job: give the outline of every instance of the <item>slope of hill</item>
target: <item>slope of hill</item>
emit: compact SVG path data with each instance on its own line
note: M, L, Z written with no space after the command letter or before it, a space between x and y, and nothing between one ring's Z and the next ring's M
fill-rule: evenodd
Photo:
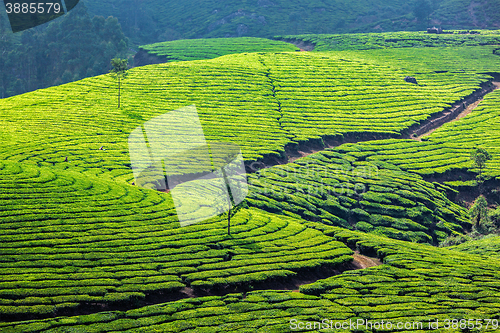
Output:
M464 332L463 327L473 324L476 329L480 324L483 331L496 331L499 326L496 316L500 310L499 267L497 261L492 261L479 256L418 244L391 240L386 238L335 228L328 233L366 252L378 253L384 260L384 265L348 272L301 287L299 292L273 290L204 297L147 306L126 311L109 311L88 315L0 324L1 330L9 333L85 331L90 332L256 332L293 332L300 321L304 328L307 322L317 325L325 320L328 325L363 320L362 324L355 327L350 331L379 332L382 319L393 324L390 328L384 324L384 332ZM326 332L342 330L327 330L332 326L315 326L324 327ZM428 328L431 323L438 322L438 326ZM398 329L397 323L402 323Z
M132 306L135 302L161 293L179 297L178 291L185 287L201 290L228 290L271 281L285 281L306 270L335 268L352 260L352 251L343 244L328 236L289 217L277 216L253 209L242 210L232 217L231 236L227 235L227 222L223 216L199 224L180 228L170 195L82 175L76 172L56 170L45 167L36 167L29 163L12 163L0 162L0 199L3 204L0 210L0 312L3 319L18 319L93 310L112 305Z
M334 35L322 34L293 35L273 36L273 40L247 37L233 38L220 38L185 40L181 40L144 45L139 47L139 51L135 56L135 65L143 65L173 61L180 61L206 59L211 59L222 55L249 52L268 52L295 51L299 49L289 44L282 44L280 40L292 43L306 50L325 51L364 50L394 48L429 48L477 46L491 45L496 46L500 45L500 33L496 30L477 30L470 32L466 30L450 31L444 34L431 34L422 31L416 32L402 31L398 32L374 33L332 34Z
M181 40L157 43L141 46L138 52L134 57L134 66L140 66L152 63L161 63L173 61L183 61L207 59L212 59L224 55L240 53L263 52L287 52L298 51L300 49L288 43L261 38L247 37L242 37L238 38L219 38L205 39Z
M421 58L427 57L428 65L417 65L414 49L388 50L378 54L359 53L348 51L341 53L296 52L273 54L250 54L230 55L207 61L180 62L134 68L123 83L122 108L118 109L115 96L117 84L109 75L101 76L2 100L0 104L0 124L5 130L0 133L1 140L5 143L0 152L1 158L15 161L30 161L42 165L108 175L132 182L127 140L132 130L147 120L183 106L196 104L207 141L227 141L240 145L246 161L254 161L265 156L281 157L286 148L328 137L342 141L344 136L361 137L397 137L413 126L475 91L491 77L478 73L494 71L500 63L500 57L493 55L489 46L484 48L422 50ZM403 80L407 74L417 75L420 85L408 83ZM394 66L387 66L387 58L393 59ZM443 68L451 73L435 73ZM107 150L98 150L102 145Z
M500 236L496 235L489 235L479 240L470 241L463 243L459 245L450 247L450 249L461 251L474 254L490 257L500 257Z
M208 0L198 1L173 1L143 0L107 1L87 0L86 3L92 13L105 16L111 15L119 18L127 36L139 44L143 44L176 39L218 37L238 37L242 36L267 37L284 34L366 32L372 32L423 29L428 24L434 24L449 28L461 29L480 28L499 28L500 20L497 2L491 0L481 3L476 3L470 0L442 0L431 4L427 1L419 1L412 3L399 0L381 1L360 1L354 2L327 0L315 2L256 0L247 2L227 1L222 3Z
M112 57L130 57L137 45L181 39L248 36L269 38L276 35L396 31L405 30L424 30L429 26L435 25L450 29L485 29L498 28L500 23L499 4L494 0L475 2L471 0L442 0L438 1L418 0L409 3L401 0L344 2L335 0L312 2L253 0L248 2L182 1L138 0L104 1L89 0L79 3L78 7L69 14L51 23L52 29L45 29L48 24L14 36L7 26L8 19L4 11L0 12L0 52L4 61L0 66L0 97L2 98L107 72ZM46 47L35 50L40 44ZM91 15L85 13L87 6Z
M310 43L314 44L314 51L364 50L388 48L402 48L409 47L413 48L432 47L460 47L467 46L500 45L500 34L498 30L474 30L472 33L466 30L459 30L457 31L447 31L443 34L432 34L422 31L417 32L401 31L397 32L375 33L331 34L333 35L323 34L317 35L313 34L303 35L295 35L275 36L276 39L298 42Z
M123 82L122 108L116 107L116 81L106 75L0 100L0 268L0 330L7 332L123 331L224 332L281 332L290 330L290 320L391 320L395 322L421 322L454 320L451 332L460 330L459 323L476 318L484 325L499 314L499 263L483 256L419 243L437 243L448 235L465 233L471 226L466 209L450 201L456 190L425 178L439 173L443 164L455 171L471 167L463 160L475 143L492 150L489 175L496 175L493 166L500 158L494 146L498 139L495 117L499 104L498 91L492 93L468 116L435 131L427 141L403 139L412 128L490 84L500 64L494 46L320 52L241 53L208 60L177 62L133 68ZM128 143L129 134L150 119L195 103L208 142L231 142L240 146L247 164L267 167L249 176L249 199L232 212L232 236L227 236L227 215L217 216L200 223L180 228L170 194L134 186ZM384 260L382 265L345 272L354 256L352 251ZM310 274L298 292L264 290L240 293L255 288L279 288L301 274ZM341 146L288 162L287 157L324 149L329 144ZM189 212L196 215L206 203L201 200ZM404 81L406 75L415 76L417 84ZM438 147L431 154L425 150L426 145ZM462 147L451 146L458 136ZM328 277L317 280L327 270Z
M494 156L494 160L487 162L485 173L496 178L500 176L500 171L498 167L498 125L497 117L500 110L500 91L498 90L486 97L479 107L460 121L446 124L429 135L424 141L408 140L390 140L358 144L342 148L341 152L348 153L352 151L355 156L363 156L369 161L380 160L387 161L397 165L403 169L424 175L447 174L454 170L466 170L472 167L470 154L473 147L482 147L488 150ZM464 181L474 179L473 175L466 176L462 175ZM458 175L455 180L460 180Z
M425 182L422 178L411 173L402 172L399 168L387 163L372 163L334 151L327 150L297 160L284 166L278 166L261 170L257 174L249 176L250 192L247 200L250 205L269 211L351 229L355 229L403 240L436 244L451 234L463 233L471 228L468 214L465 209L452 202L443 194L444 187Z
M101 306L130 306L145 299L149 301L158 292L168 297L179 297L181 288L191 288L195 291L230 291L271 281L286 282L301 272L337 268L352 260L352 251L322 231L332 230L331 224L406 240L431 243L439 241L451 234L462 234L470 225L466 211L448 200L436 186L387 164L371 165L328 152L300 160L286 168L275 166L250 178L250 194L246 204L268 210L242 209L231 218L231 237L226 234L226 220L223 216L180 229L170 195L75 172L46 166L38 167L28 162L0 162L0 198L4 204L0 211L0 269L0 312L4 318L14 319L65 314L75 311L97 310ZM345 188L336 187L329 192L318 190L326 184L342 184ZM345 172L332 173L336 165ZM270 214L279 208L281 215ZM200 207L191 207L194 215ZM320 173L335 175L329 178Z

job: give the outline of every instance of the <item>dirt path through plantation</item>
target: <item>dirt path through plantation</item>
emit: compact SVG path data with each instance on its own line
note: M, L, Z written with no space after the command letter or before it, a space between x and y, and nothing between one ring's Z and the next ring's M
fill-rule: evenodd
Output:
M285 151L281 158L274 155L268 155L258 161L250 162L245 163L247 173L255 172L261 169L284 164L291 163L298 159L327 149L336 147L346 143L354 143L387 139L412 139L421 141L422 137L427 136L448 122L452 122L461 119L472 112L476 108L486 95L500 88L500 74L496 73L495 78L482 84L480 89L468 96L437 113L429 117L428 119L405 130L399 135L367 132L362 135L358 133L346 133L341 137L324 137L320 140L310 140L299 144L295 143L287 144L284 149Z
M477 108L477 107L484 98L483 97L470 104L456 117L446 122L454 122L463 118L472 112L473 110ZM416 140L421 141L422 138L429 135L435 131L435 130L444 125L443 123L442 125L441 125L426 132L414 138ZM498 81L493 81L492 83L494 87L490 92L490 93L494 91L495 90L500 89L500 82Z
M362 254L356 249L353 254L353 261L334 267L322 267L310 270L299 271L296 276L286 281L275 281L255 283L250 286L234 286L223 289L213 290L195 290L191 287L187 286L176 292L162 291L156 291L151 293L147 293L145 298L137 301L135 308L171 302L183 299L194 298L209 296L223 296L235 293L242 293L244 299L247 292L255 290L280 290L296 292L300 292L300 286L313 283L317 281L341 274L347 271L364 269L384 264L380 259ZM84 304L79 313L81 315L93 314L104 311L125 311L131 309L118 303L117 304L88 302ZM73 315L72 311L60 315Z
M353 256L354 258L353 262L353 266L357 268L354 269L363 269L380 265L382 265L382 261L380 259L366 256L361 254L357 251L356 251Z
M167 301L172 301L189 298L194 298L208 296L221 296L233 293L245 293L251 290L286 290L296 292L300 292L300 286L310 284L322 279L324 279L341 274L346 271L364 269L384 264L380 259L364 255L356 250L353 255L353 261L334 268L320 268L309 272L305 271L300 272L288 281L277 281L257 283L253 284L252 287L236 287L220 290L195 291L192 287L185 287L175 294L162 295L161 293L153 295L148 295L144 301L141 301L141 306L163 303Z

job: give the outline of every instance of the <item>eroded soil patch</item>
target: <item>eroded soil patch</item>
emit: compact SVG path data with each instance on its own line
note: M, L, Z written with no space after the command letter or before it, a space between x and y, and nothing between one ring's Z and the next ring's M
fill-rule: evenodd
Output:
M296 46L302 50L300 51L313 51L316 45L315 44L311 42L307 42L302 40L290 39L283 39L279 38L281 39L277 39L285 42L290 43Z

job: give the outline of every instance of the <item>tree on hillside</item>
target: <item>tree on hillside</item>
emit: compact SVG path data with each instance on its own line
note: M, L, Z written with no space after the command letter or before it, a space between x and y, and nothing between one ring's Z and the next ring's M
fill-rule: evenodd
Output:
M230 180L223 166L220 170L221 170L222 175L225 186L228 194L227 201L228 207L227 218L228 222L227 227L227 232L229 236L230 234L230 230L231 212L231 208L237 205L234 205L234 200L232 192L229 184ZM224 158L226 164L230 163L231 159L230 157L228 157Z
M478 168L479 169L478 182L481 183L484 181L482 176L482 172L485 167L487 161L492 159L492 157L485 149L481 148L475 148L471 154L471 158L474 163L474 167Z
M111 60L111 64L113 68L110 71L111 75L118 81L118 108L120 108L121 90L121 80L125 78L127 74L128 66L128 60L126 59L114 58Z
M492 222L495 226L496 228L500 228L500 205L493 210L490 210L488 213L488 217Z
M239 147L231 144L223 143L215 143L210 146L212 153L219 159L224 161L224 163L217 162L213 165L219 170L215 172L221 176L225 188L224 190L227 194L225 201L226 207L223 209L227 211L227 232L230 237L231 233L231 219L242 206L242 201L246 195L242 186L246 187L246 176L239 175L239 171L243 171L241 168L243 164Z
M488 216L488 204L486 198L482 195L475 200L475 201L473 205L469 211L472 221L473 221L476 228L478 227L482 220L486 219Z

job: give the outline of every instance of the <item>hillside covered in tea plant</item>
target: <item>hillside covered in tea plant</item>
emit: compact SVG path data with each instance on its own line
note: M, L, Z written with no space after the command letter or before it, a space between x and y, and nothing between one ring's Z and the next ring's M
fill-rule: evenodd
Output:
M483 237L486 229L494 233L498 219L498 114L500 106L498 83L500 60L493 42L461 45L440 43L432 47L387 47L381 49L298 52L291 43L256 41L274 47L258 53L240 39L226 42L232 47L241 43L233 55L217 39L206 43L217 51L201 54L195 42L183 61L196 54L213 59L169 62L133 68L121 82L121 100L118 108L117 80L107 74L0 100L0 331L5 332L294 332L292 322L377 320L423 324L413 329L385 329L389 332L427 332L431 321L455 326L439 326L442 332L460 332L470 318L493 331L497 329L500 293L497 236ZM240 147L246 165L249 192L245 200L226 213L206 218L203 222L181 227L172 193L136 186L129 151L129 135L150 120L189 105L195 105L207 143L230 142ZM448 119L422 136L415 132L459 106L464 107L457 119ZM477 179L478 170L469 156L479 147L491 155ZM201 197L188 210L194 217L207 210L208 201ZM442 246L457 238L474 239L452 247ZM487 196L487 207L478 208L479 194ZM184 173L197 170L194 162ZM206 181L205 194L213 190ZM417 83L404 80L411 75Z
M337 140L379 138L396 138L408 132L410 128L466 97L493 80L491 74L500 64L500 58L492 52L493 46L480 47L423 49L392 49L372 51L261 53L229 55L206 61L179 62L132 68L122 86L121 108L117 108L117 84L111 76L105 75L2 100L0 106L2 131L0 137L4 143L0 156L8 161L24 161L52 167L108 176L131 182L131 174L127 140L131 131L144 122L166 112L188 105L196 105L207 141L229 141L239 145L246 161L251 162L266 156L279 158L285 154L285 148L293 148L313 140L320 142L322 137ZM420 83L416 85L404 81L406 75L414 75ZM420 58L428 59L429 63L419 62ZM417 145L428 144L411 141ZM465 151L473 149L466 146ZM102 146L107 150L98 150Z

